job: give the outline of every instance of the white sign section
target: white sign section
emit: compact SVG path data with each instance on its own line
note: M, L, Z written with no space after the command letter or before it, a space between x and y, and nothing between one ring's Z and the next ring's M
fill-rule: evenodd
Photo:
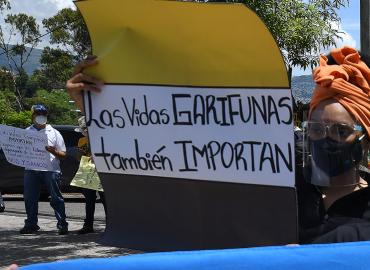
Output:
M246 89L224 88L204 88L126 85L105 85L100 94L86 93L85 98L86 118L94 160L98 171L106 173L142 175L176 178L282 186L294 186L294 142L291 93L289 89Z
M40 134L36 132L27 131L27 130L4 125L0 125L0 143L3 151L8 162L14 165L22 167L26 167L30 169L37 170L48 170L51 166L50 159L50 155L45 148L48 144L47 138L45 134Z

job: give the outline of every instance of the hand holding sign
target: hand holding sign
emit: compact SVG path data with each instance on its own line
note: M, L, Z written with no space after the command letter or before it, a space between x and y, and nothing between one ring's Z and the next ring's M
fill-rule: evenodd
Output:
M51 146L46 146L45 148L48 152L52 154L59 159L64 158L66 155L66 153L62 151L58 151L55 147Z
M83 112L84 110L83 105L83 101L82 90L90 91L95 92L100 92L103 82L95 78L89 76L83 73L83 70L88 67L94 66L94 65L98 64L98 60L95 56L91 56L87 58L87 59L76 65L72 78L67 81L66 86L68 92L72 99L76 102L76 106Z

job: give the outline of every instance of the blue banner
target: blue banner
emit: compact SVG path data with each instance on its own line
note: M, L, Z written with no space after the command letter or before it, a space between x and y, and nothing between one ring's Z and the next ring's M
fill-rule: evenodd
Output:
M131 255L112 258L98 259L81 259L58 262L31 265L20 268L23 270L73 270L77 269L90 270L179 270L243 270L248 269L269 270L273 269L296 270L316 270L320 269L331 270L355 270L369 269L370 265L370 242L356 242L352 243L348 243L317 245L287 246L267 247L221 250L178 252L154 253L149 253L137 255Z

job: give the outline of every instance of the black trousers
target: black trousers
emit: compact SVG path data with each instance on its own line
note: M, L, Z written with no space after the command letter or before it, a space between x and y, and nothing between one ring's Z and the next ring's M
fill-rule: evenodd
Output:
M82 188L81 191L85 198L85 207L86 217L84 221L84 227L93 227L94 220L95 206L97 195L97 191L89 189ZM105 213L106 215L106 206L104 192L98 192L102 203L104 208Z

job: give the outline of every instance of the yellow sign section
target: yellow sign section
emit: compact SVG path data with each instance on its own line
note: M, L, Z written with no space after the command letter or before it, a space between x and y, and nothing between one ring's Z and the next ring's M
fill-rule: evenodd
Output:
M257 15L242 4L210 3L203 3L176 1L146 0L86 0L75 2L87 23L93 46L93 53L99 57L99 65L93 68L88 72L108 83L169 85L213 87L255 87L272 88L276 87L287 88L289 84L285 65L281 53L269 31Z
M90 189L98 191L103 191L103 189L97 171L93 162L92 161L91 157L86 156L82 156L80 161L80 165L78 171L77 171L75 176L72 180L70 184L70 185L83 188Z

